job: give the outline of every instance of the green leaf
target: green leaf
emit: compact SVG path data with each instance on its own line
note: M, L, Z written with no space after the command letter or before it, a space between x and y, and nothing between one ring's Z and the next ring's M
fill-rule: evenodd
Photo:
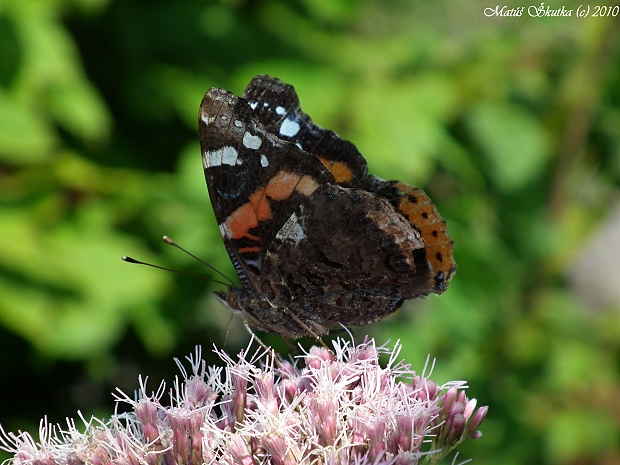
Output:
M55 86L50 93L49 98L51 112L62 125L73 134L89 141L100 142L105 141L109 135L111 123L110 117L105 103L90 84L80 79L76 79L59 86Z
M19 165L38 163L48 160L55 139L52 131L39 113L15 102L0 90L0 159L8 163Z
M3 208L0 213L3 219L0 223L0 266L13 270L11 274L1 276L0 283L0 321L46 353L67 358L85 358L109 349L123 334L126 320L137 322L144 328L144 319L151 320L157 331L141 332L151 337L146 344L165 353L174 339L162 330L161 317L154 309L154 299L166 288L165 284L169 278L164 274L132 266L120 260L120 255L130 251L148 259L148 254L132 240L108 229L109 219L103 205L91 205L89 209L82 211L73 222L65 222L55 227L45 227L33 220L33 214L24 209Z
M450 81L440 75L431 73L404 81L396 82L390 80L368 83L357 89L352 102L353 107L350 113L354 130L351 138L361 152L367 159L372 172L387 178L398 178L406 182L427 178L432 170L439 148L443 146L445 137L444 121L448 116L454 103L454 92Z
M482 103L473 107L466 119L467 126L473 138L479 145L488 164L488 173L496 187L502 191L509 192L523 187L539 176L545 167L549 157L549 147L548 138L544 129L535 117L520 107L509 104Z

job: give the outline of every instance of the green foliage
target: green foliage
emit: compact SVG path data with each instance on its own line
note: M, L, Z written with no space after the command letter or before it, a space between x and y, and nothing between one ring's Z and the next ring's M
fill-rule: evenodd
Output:
M229 315L208 294L222 286L122 263L120 255L221 278L174 249L162 247L160 237L166 234L231 277L235 276L220 239L204 185L197 138L196 116L201 97L213 85L239 93L256 73L272 74L296 86L305 110L319 123L352 140L366 157L373 173L424 187L447 220L459 269L447 293L413 303L378 325L355 332L404 340L405 358L421 369L428 352L438 358L435 379L468 379L472 393L491 408L480 439L463 452L480 463L613 463L620 457L617 399L620 391L620 303L596 311L586 308L566 279L579 254L613 207L620 182L620 57L617 18L496 18L484 17L482 2L419 1L235 0L207 1L3 0L0 4L0 239L0 349L7 357L0 383L8 405L0 419L7 430L50 414L54 421L99 407L74 395L86 378L105 392L121 382L120 372L159 374L194 345L222 341ZM248 338L236 320L229 331L229 349L234 352ZM26 367L32 384L44 383L49 392L38 392L36 399L23 387ZM99 405L111 405L104 395Z

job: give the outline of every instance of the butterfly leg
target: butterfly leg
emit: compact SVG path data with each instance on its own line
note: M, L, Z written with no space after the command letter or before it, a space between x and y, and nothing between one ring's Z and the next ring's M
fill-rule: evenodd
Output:
M299 318L295 314L289 310L285 308L284 312L292 318L306 333L315 339L326 349L331 352L331 350L320 338L315 332L311 329Z

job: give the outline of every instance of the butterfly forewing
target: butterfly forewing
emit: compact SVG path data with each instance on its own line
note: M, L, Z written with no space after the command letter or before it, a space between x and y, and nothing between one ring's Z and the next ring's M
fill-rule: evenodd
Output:
M333 179L328 171L317 161L310 163L297 147L270 134L257 120L247 102L222 89L213 88L205 95L200 108L199 122L202 157L206 180L219 228L233 262L242 268L254 287L258 285L263 255L268 245L300 203L322 184ZM299 170L299 160L304 160L304 170Z

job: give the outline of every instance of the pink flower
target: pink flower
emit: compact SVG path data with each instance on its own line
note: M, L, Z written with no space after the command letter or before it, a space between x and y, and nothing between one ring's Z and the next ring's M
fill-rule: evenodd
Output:
M488 410L487 406L476 409L476 401L467 399L462 381L439 386L423 375L419 376L406 364L396 361L401 347L398 341L392 349L376 346L372 339L355 346L341 339L334 341L334 352L316 346L293 362L275 360L270 352L259 349L250 356L249 347L234 360L224 352L216 350L225 367L206 367L199 349L188 359L192 368L189 374L178 360L183 379L176 379L170 392L171 406L163 406L164 384L150 396L142 380L138 399L134 400L119 391L115 401L131 404L133 413L113 416L107 423L91 418L82 434L70 420L67 429L41 422L38 444L27 432L7 433L0 427L0 448L13 454L12 465L72 465L93 464L162 465L225 464L236 465L359 464L396 464L439 463L448 453L465 440L482 436L478 429ZM381 354L389 355L387 366L382 367L378 361Z

